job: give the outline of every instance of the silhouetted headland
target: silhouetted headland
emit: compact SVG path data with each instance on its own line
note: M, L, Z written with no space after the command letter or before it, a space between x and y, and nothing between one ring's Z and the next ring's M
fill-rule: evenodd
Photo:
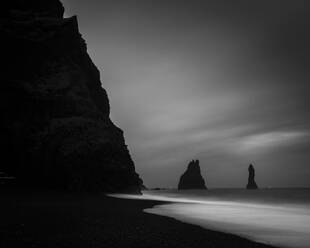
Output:
M199 160L192 160L188 165L187 169L184 173L180 178L179 182L178 187L179 190L184 189L207 189L205 182L201 174L201 172L199 164Z
M253 165L251 163L248 168L249 175L248 178L248 183L246 187L248 189L258 189L258 187L255 181L255 170Z
M99 71L93 63L87 52L86 43L79 32L76 16L63 19L64 9L60 1L56 0L45 1L37 0L11 0L4 3L1 9L1 41L3 68L0 94L2 115L1 136L1 159L9 163L1 163L0 170L16 177L16 182L23 186L28 186L41 188L46 187L76 190L96 190L110 192L139 192L142 181L135 171L135 167L124 140L123 131L112 123L109 117L110 109L107 93L101 86Z

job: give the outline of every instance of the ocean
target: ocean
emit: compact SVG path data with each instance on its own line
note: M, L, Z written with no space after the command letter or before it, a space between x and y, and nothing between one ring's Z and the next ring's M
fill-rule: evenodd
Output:
M147 213L168 216L184 222L194 224L211 230L215 230L234 234L259 242L280 247L297 248L310 248L310 189L266 189L254 190L232 189L210 189L208 190L166 190L144 191L142 196L122 195L117 195L117 197L155 200L169 202L169 204L157 205L152 208L143 210Z

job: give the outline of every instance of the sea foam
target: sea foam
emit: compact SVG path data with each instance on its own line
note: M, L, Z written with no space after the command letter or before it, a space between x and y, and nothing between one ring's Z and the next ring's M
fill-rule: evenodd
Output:
M187 223L195 224L208 229L216 230L234 234L256 241L281 247L300 248L310 248L310 189L278 190L260 190L256 191L234 190L194 190L178 191L174 190L156 191L147 191L141 196L117 195L119 197L170 202L170 204L157 205L152 208L143 210L148 213L172 217Z

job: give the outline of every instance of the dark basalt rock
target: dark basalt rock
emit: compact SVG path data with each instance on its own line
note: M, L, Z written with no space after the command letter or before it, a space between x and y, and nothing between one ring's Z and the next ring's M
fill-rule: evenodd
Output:
M250 164L250 166L248 168L249 174L248 179L248 183L246 187L248 189L258 189L258 187L255 181L255 170L252 164Z
M199 160L192 160L188 165L187 169L183 175L181 176L179 181L178 188L179 190L186 189L207 189L205 182L201 174L199 163Z
M109 101L106 92L101 85L99 72L87 53L86 45L78 30L77 17L63 18L64 6L57 0L42 1L38 0L11 0L2 6L0 23L1 37L0 41L2 66L0 90L0 106L2 117L0 133L1 151L1 162L0 171L5 171L16 177L18 182L23 185L67 188L79 190L99 190L109 192L139 192L143 182L135 171L134 164L125 143L122 130L113 124L109 118L110 110Z

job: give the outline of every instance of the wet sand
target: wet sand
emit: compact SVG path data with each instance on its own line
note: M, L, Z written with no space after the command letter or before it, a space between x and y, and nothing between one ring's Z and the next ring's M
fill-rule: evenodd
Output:
M186 247L195 248L206 247L266 248L271 246L256 243L234 235L204 229L198 226L183 223L172 218L145 213L142 210L164 202L110 198L101 194L79 194L52 192L39 192L33 193L27 192L5 191L1 190L0 195L0 248L31 247L102 247L131 247L135 248L144 247Z

